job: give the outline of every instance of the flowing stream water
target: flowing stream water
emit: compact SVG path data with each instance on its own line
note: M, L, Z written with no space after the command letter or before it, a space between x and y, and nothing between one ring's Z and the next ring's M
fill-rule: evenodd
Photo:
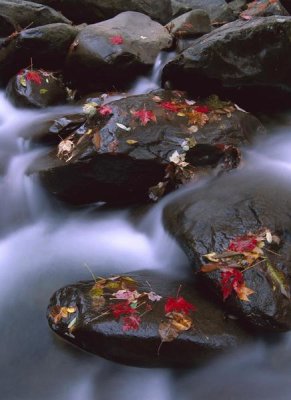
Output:
M119 273L140 269L158 269L183 276L189 268L186 258L174 241L166 234L161 225L161 213L166 202L173 196L179 196L179 192L164 199L139 222L130 217L130 211L113 211L97 210L90 207L73 210L52 202L35 181L25 175L26 168L45 148L31 149L22 137L24 131L36 131L41 122L76 110L69 106L51 108L44 111L37 110L29 111L16 109L6 100L2 92L0 96L0 194L1 198L0 219L0 343L1 352L0 399L7 400L113 400L117 399L136 400L212 399L235 400L288 400L291 395L291 335L281 335L274 343L259 342L216 360L200 369L183 371L160 369L155 370L122 366L83 352L61 341L49 330L46 319L46 307L53 292L62 286L76 281L90 279L85 263L98 275L105 273ZM277 135L248 153L249 163L264 170L271 165L289 176L291 167L291 139L288 131L277 127ZM152 79L138 80L134 93L140 93L157 86L159 66L154 70L156 82ZM182 190L195 190L193 186ZM288 118L283 124L288 125Z

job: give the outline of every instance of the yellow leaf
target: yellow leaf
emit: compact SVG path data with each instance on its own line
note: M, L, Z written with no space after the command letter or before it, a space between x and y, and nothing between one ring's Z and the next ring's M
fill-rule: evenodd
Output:
M208 259L210 261L214 262L218 262L220 261L218 257L217 259L218 254L214 252L210 253L202 256Z
M139 142L137 140L129 139L125 141L128 143L126 144L133 145L137 143Z
M77 311L77 307L62 307L58 305L56 305L52 307L49 316L53 321L56 324L60 322L63 319L67 318L69 313L70 314L74 313Z

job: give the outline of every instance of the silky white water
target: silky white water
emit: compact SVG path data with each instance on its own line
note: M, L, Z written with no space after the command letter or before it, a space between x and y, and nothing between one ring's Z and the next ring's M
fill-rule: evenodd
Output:
M17 110L0 94L0 194L1 198L0 219L0 336L1 358L0 399L7 400L112 400L118 399L135 400L213 399L238 400L286 400L290 398L291 388L291 340L289 334L278 336L273 343L260 342L219 359L200 369L184 371L158 370L132 368L112 363L74 348L55 337L48 327L45 314L49 299L53 292L62 286L80 280L90 279L90 275L84 264L88 265L97 276L106 273L119 273L141 269L157 269L184 276L190 268L184 255L177 245L163 230L161 222L161 213L164 206L172 197L180 196L180 191L164 199L140 221L130 218L130 211L115 212L96 210L91 207L75 210L53 203L34 180L25 175L25 170L45 148L29 149L28 143L21 138L24 131L36 132L41 122L75 110L70 107L58 107L43 111L31 111ZM277 134L248 150L245 155L248 165L273 179L285 179L287 185L291 180L291 138L288 129L278 128ZM191 186L182 190L190 191L196 188ZM198 185L209 185L206 180ZM277 172L270 175L270 170Z

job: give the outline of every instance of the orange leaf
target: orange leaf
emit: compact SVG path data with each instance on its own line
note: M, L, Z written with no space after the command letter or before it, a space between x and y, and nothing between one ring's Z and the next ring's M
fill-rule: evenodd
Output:
M248 297L249 296L256 292L255 291L247 287L246 286L244 282L240 285L239 285L233 289L236 291L236 292L240 300L249 302L250 301Z

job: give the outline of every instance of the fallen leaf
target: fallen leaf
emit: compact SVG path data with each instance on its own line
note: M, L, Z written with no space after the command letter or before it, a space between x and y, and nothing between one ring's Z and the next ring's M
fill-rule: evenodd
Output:
M41 85L42 79L41 75L38 72L34 71L29 71L25 73L25 78L27 81L31 81L38 85Z
M194 110L189 111L186 115L188 118L188 124L191 125L195 125L199 127L203 127L208 121L209 120L208 116L204 113L199 112Z
M287 279L284 273L275 267L268 261L266 261L267 272L272 282L275 286L278 286L282 294L289 299L290 299L290 287L288 283Z
M234 289L244 283L244 280L242 272L237 269L233 268L226 268L222 270L220 283L221 285L221 289L223 296L223 300L225 301L231 294Z
M167 314L168 321L160 323L159 328L159 333L162 340L162 342L170 342L177 338L178 336L181 332L189 330L191 327L193 322L191 318L188 316L182 313L173 312Z
M148 193L149 197L151 200L156 202L157 201L164 195L166 187L168 184L168 182L166 181L164 182L159 182L157 185L150 187Z
M98 150L99 150L101 146L101 137L99 132L96 132L93 136L92 141L97 151Z
M255 293L255 291L247 287L246 287L245 283L242 283L242 284L235 288L235 290L240 300L249 302L250 301L248 297L249 296Z
M180 104L178 104L174 102L163 102L159 105L164 109L173 112L177 113L180 110L184 107Z
M136 313L136 311L131 307L130 306L127 301L126 301L111 305L110 308L113 314L114 318L118 319L122 316L130 315L131 314Z
M133 145L138 143L138 141L137 140L129 139L125 141L127 142L126 143L130 145Z
M129 315L131 316L124 317L123 320L123 325L122 327L123 331L136 330L138 330L141 322L141 320L140 316L136 315Z
M56 306L51 307L51 310L49 316L53 321L56 325L57 324L63 319L66 319L69 315L70 314L74 313L77 311L77 307L62 307L58 305L54 305Z
M179 333L172 324L172 321L167 321L159 324L159 329L158 329L162 342L170 342L177 338L179 334Z
M110 115L114 112L113 111L111 107L107 105L104 105L100 107L98 111L99 111L100 114L104 116Z
M64 139L59 143L58 148L57 157L66 161L66 162L70 160L70 158L71 154L75 147L74 143L72 140L68 139Z
M42 89L41 88L39 92L41 93L39 94L46 94L48 91L48 89L43 88Z
M197 311L196 306L188 302L182 297L174 298L171 297L167 299L165 306L165 313L167 314L173 312L182 312L186 314L188 314L192 311Z
M23 76L20 75L18 79L19 79L20 84L24 87L27 87L27 85L25 77L22 75Z
M213 263L210 263L202 265L201 269L200 270L201 272L208 273L212 272L216 270L218 270L222 268L221 264L217 262Z
M113 35L110 39L111 44L118 45L123 44L124 41L122 36L118 35L114 36Z
M140 292L139 294L136 290L132 291L127 289L121 289L114 293L113 292L113 297L118 298L116 299L126 300L130 303L139 298L140 296Z
M156 117L152 110L146 110L145 108L136 111L132 111L132 115L140 120L142 126L148 125L146 124L151 121L156 122Z
M98 105L96 102L90 102L85 104L84 104L83 108L83 112L86 114L88 114L90 116L94 116L96 114Z
M239 236L234 239L230 241L230 243L228 247L229 250L242 253L245 252L251 252L257 247L258 241L256 236L254 235L246 235L242 236Z
M190 163L185 162L185 158L186 156L183 152L182 154L175 150L172 154L169 159L169 161L183 168L187 166Z
M162 296L156 294L155 292L151 291L152 292L147 293L147 295L149 299L150 300L154 302L159 301L162 299Z
M196 112L205 113L209 113L210 111L209 107L201 105L199 106L195 106L194 109Z
M131 127L128 127L120 123L116 123L117 127L118 127L123 130L128 131L132 130L131 129Z

